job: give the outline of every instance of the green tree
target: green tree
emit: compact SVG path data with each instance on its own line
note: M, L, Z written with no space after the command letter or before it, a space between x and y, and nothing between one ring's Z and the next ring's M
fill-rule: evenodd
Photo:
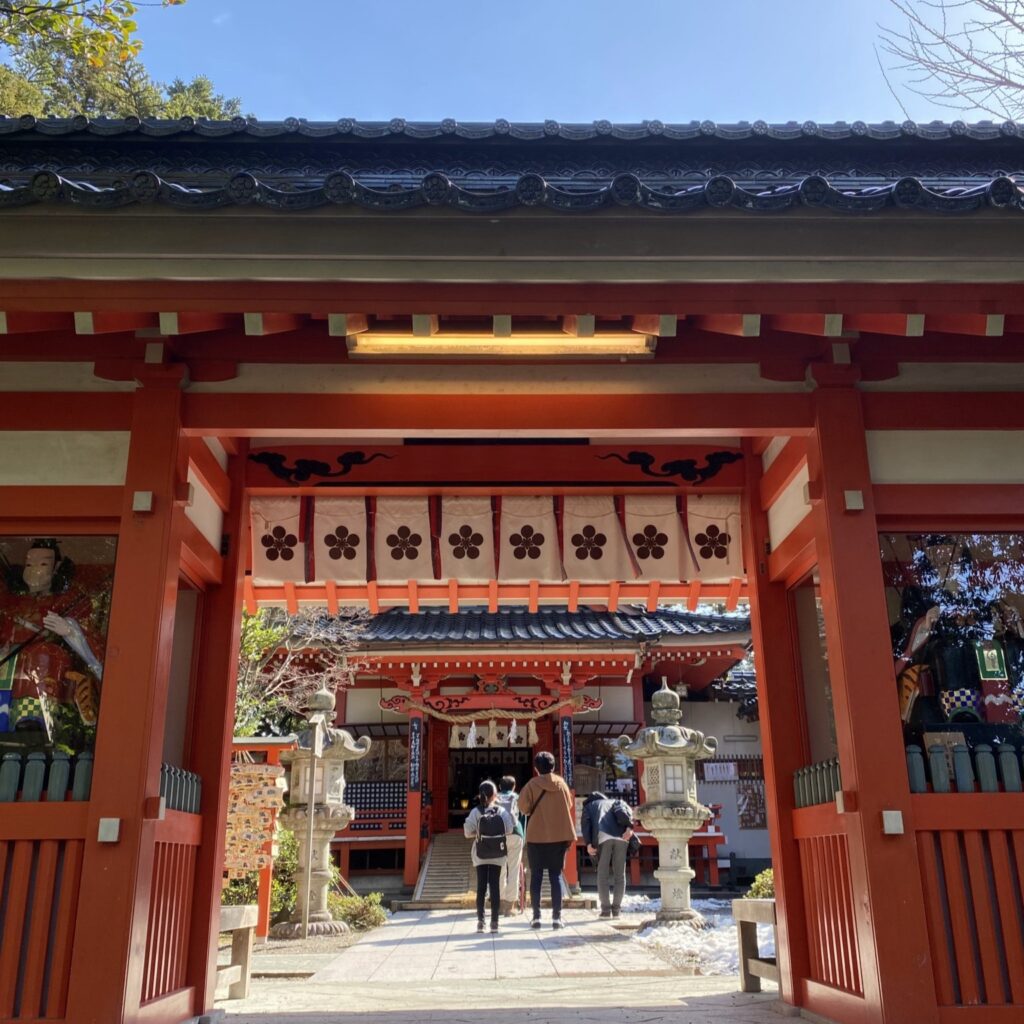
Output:
M134 3L129 0L0 0L0 44L15 49L37 40L63 40L74 53L82 55L95 65L122 60L138 52L140 44L133 38L137 27L134 17L139 6L171 6L183 4L186 0L153 0L147 3Z
M238 97L230 98L215 93L212 81L204 75L200 75L187 82L178 77L166 87L166 99L161 116L175 118L184 116L201 117L212 119L229 119L241 115L241 101Z
M8 67L0 65L0 112L5 112L13 116L24 114L30 114L38 117L44 114L46 101L43 92L39 87Z
M179 118L186 115L216 119L228 119L241 113L241 100L216 94L211 80L205 76L198 76L187 82L178 77L167 87L154 80L137 57L96 65L63 40L34 39L25 43L15 53L13 70L8 68L0 82L0 112L13 116L26 113L65 117L81 114L91 117Z

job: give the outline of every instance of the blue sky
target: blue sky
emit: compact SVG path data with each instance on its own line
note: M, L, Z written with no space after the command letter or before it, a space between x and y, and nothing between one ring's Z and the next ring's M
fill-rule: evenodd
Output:
M881 77L874 50L880 22L894 22L888 0L597 0L427 3L420 0L190 0L182 7L139 11L144 61L157 80L207 73L222 93L241 96L245 110L267 120L287 117L434 120L451 117L463 120L661 120L903 120L903 115ZM915 120L957 116L913 97L904 101Z

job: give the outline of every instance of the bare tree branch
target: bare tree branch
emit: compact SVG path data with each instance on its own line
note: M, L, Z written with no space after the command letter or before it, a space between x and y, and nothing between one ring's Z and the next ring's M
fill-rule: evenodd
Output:
M365 659L360 656L361 645L371 618L366 610L341 608L337 616L329 617L323 609L305 609L292 616L270 609L244 619L239 655L236 700L236 735L245 735L268 719L278 719L302 715L307 709L310 696L320 688L336 691L351 685L357 672L365 666Z
M892 92L891 74L907 75L905 90L923 97L939 106L966 111L979 111L997 118L1019 119L1024 115L1024 0L888 0L903 21L899 27L880 26L880 49L892 59L882 71Z

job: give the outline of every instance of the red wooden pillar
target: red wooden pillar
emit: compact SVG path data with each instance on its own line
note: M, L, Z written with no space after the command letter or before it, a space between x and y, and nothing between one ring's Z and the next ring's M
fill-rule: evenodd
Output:
M229 458L230 504L223 523L223 572L221 584L212 586L205 595L192 707L192 733L189 751L189 767L202 778L202 839L197 861L193 900L192 930L189 946L189 976L196 989L196 1013L212 1008L216 981L216 957L224 859L226 819L230 774L243 582L247 561L248 503L243 484L247 446L243 441L237 454ZM267 876L264 912L269 925L269 870L260 874ZM268 762L277 760L277 750L268 754Z
M429 785L432 796L431 821L431 833L435 833L448 831L448 794L449 742L450 725L438 719L433 719L430 723L430 746L428 772Z
M862 961L864 996L875 1019L886 1022L933 1022L939 1019L930 959L917 847L912 823L909 788L892 661L861 400L851 368L822 365L815 374L820 388L814 395L815 427L809 448L810 479L837 742L847 813L846 820L857 933ZM902 812L905 833L885 836L882 831L882 810Z
M760 504L760 461L747 444L745 453L747 466L743 521L745 566L748 582L764 766L767 814L775 884L781 997L787 1004L800 1004L800 981L808 976L809 966L803 886L798 847L793 831L792 813L794 809L793 774L806 763L799 710L802 706L799 671L796 662L788 597L784 584L770 582L768 572L769 540L767 518Z
M138 1018L154 859L154 821L145 819L146 803L153 814L158 796L169 670L178 580L182 511L176 504L184 474L179 471L182 367L147 367L135 394L104 670L101 707L66 1018L79 1024L118 1024ZM117 828L116 841L98 843L101 819L113 819L107 826Z
M423 715L421 711L411 710L409 714L409 756L404 866L402 882L406 885L415 885L418 877L420 858L420 839L422 815L422 769Z

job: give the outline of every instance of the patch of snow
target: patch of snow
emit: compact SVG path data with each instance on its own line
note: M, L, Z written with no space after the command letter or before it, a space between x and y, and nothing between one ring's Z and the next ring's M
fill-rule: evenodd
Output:
M703 915L705 926L700 927L688 922L646 928L636 934L632 940L656 955L680 967L691 968L701 975L734 975L739 973L737 932L731 911L731 900L713 899L693 900L693 908ZM630 913L655 913L660 907L660 900L639 896L624 899L622 909ZM774 956L774 932L770 925L757 925L760 956Z

